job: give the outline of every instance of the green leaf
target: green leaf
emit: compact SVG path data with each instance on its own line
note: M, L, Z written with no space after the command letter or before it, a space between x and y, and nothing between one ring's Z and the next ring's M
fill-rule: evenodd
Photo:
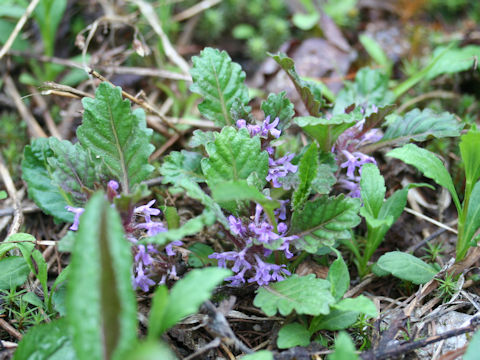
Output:
M70 195L76 206L83 206L91 193L93 193L94 183L100 179L97 177L98 169L92 158L83 148L78 142L74 145L70 142L65 140L61 141L53 137L49 138L49 145L55 156L47 158L48 163L53 170L52 175L54 184Z
M243 104L248 104L248 90L244 82L246 76L240 65L232 61L228 54L224 51L221 51L207 47L197 56L192 57L193 65L190 71L193 81L190 90L198 94L204 98L203 102L198 106L200 113L209 120L214 121L217 126L232 125L233 123L230 111L234 101L238 99Z
M31 145L27 145L24 150L24 157L22 163L22 178L27 184L29 197L33 199L35 202L46 214L54 216L56 219L67 222L73 222L74 214L64 209L68 205L74 205L70 195L66 193L53 182L53 171L47 161L47 158L53 156L53 153L49 146L48 139L43 138L39 138L33 140Z
M387 271L394 276L404 280L410 281L416 284L424 284L431 280L438 272L433 267L414 256L403 252L395 251L384 254L380 257L377 264L382 270Z
M374 218L377 218L382 207L386 191L385 182L383 176L381 176L380 172L377 166L373 164L365 164L362 168L361 180L360 183L361 191L361 195L364 205L364 209L370 213Z
M217 266L218 260L209 258L209 257L215 251L211 247L205 244L199 242L195 242L195 243L188 247L188 249L191 253L188 258L188 265L192 267L199 268L209 265Z
M9 256L0 260L0 290L10 290L11 288L15 288L24 284L30 272L29 267L24 258L16 256Z
M158 290L164 293L155 296L157 303L152 306L152 310L149 319L149 333L148 335L150 339L156 339L167 330L173 326L179 321L185 317L196 313L200 305L205 301L209 299L214 288L226 277L231 275L231 271L226 269L210 267L211 268L197 269L191 271L180 280L175 283L168 297L165 296L165 290Z
M462 159L464 163L465 171L466 183L471 187L477 182L480 177L480 151L479 147L480 141L480 131L469 130L469 132L461 136L461 140L459 145ZM466 194L467 197L471 194Z
M463 360L476 360L480 351L480 331L477 331L473 336L470 341L467 349L464 355L463 356Z
M236 124L237 120L243 119L247 121L248 122L253 122L255 121L252 115L251 114L251 107L247 106L238 99L236 99L232 104L231 108L230 109L230 113L232 120L232 124Z
M127 354L126 354L124 359L127 360L177 360L177 358L174 354L170 349L169 346L162 341L148 341L137 343L135 347Z
M166 220L168 229L176 229L180 227L180 217L176 208L171 206L165 206L164 208L163 206L163 211L165 219Z
M0 245L0 257L2 257L9 251L15 248L21 249L24 256L29 257L34 248L36 241L35 237L29 234L25 233L16 233L11 235L4 241Z
M291 323L285 325L279 330L277 340L277 346L281 349L285 349L297 346L306 346L310 344L310 334L308 330L302 325L298 323Z
M358 354L357 356L355 346L350 337L347 333L342 331L338 335L335 340L335 352L328 355L328 360L355 360L359 359Z
M153 166L148 164L148 158L155 148L149 142L153 130L146 128L145 112L141 109L131 110L130 101L122 98L121 87L113 87L107 83L101 83L95 93L95 99L85 98L81 101L84 107L83 123L77 130L77 137L84 148L89 149L96 158L102 160L105 170L105 175L117 180L122 184L122 192L129 193L135 185L146 179L153 170Z
M329 269L328 273L327 278L331 285L331 292L334 297L337 301L341 299L350 286L350 278L348 268L345 262L342 257L338 255L337 259L333 262Z
M199 153L182 150L181 152L173 151L167 156L164 159L164 161L159 170L160 173L163 177L162 183L165 184L170 183L175 184L180 178L187 177L193 181L199 182L204 181L201 171L200 162L203 156Z
M344 299L339 302L332 307L336 309L343 311L354 311L359 312L368 316L374 318L378 317L378 311L374 303L370 299L363 295L354 298L350 298Z
M314 12L307 14L299 13L295 13L292 18L292 23L297 27L302 30L306 31L311 29L319 22L320 18L320 16L318 12Z
M104 194L100 192L94 195L87 204L79 226L72 256L67 292L67 313L74 346L79 359L106 358L120 359L135 343L137 336L137 313L135 296L131 283L132 256L129 243L124 234L121 219L117 212L105 198Z
M329 291L330 287L330 283L325 280L315 278L315 275L311 274L301 277L295 274L286 279L258 289L254 301L254 305L260 308L268 316L274 316L279 311L281 315L285 316L289 315L293 310L298 314L303 314L312 315L327 314L330 310L329 305L335 302Z
M193 135L188 145L189 146L193 148L201 146L205 147L207 143L216 141L215 140L215 136L213 131L209 131L193 130Z
M263 180L263 185L267 181L264 180L268 173L268 153L261 150L260 138L256 136L251 139L247 129L243 129L237 130L232 127L224 127L221 132L216 134L215 142L206 144L206 148L209 158L202 159L201 166L209 186L222 182L241 180L246 180L252 173L256 172L259 178Z
M292 201L293 209L296 210L302 206L307 200L311 192L312 188L312 183L316 176L318 172L318 151L316 143L311 143L301 158L298 169L300 183L299 185L293 194Z
M37 325L33 327L24 335L15 352L13 359L18 360L32 359L39 360L74 360L78 359L72 344L72 340L68 332L67 321L63 318Z
M261 108L266 116L264 117L270 116L272 120L278 117L279 121L277 128L282 131L288 128L295 113L294 106L286 96L286 91L281 92L276 94L274 93L270 93L267 99L261 103Z
M360 42L364 47L367 52L374 61L379 65L388 73L390 73L392 65L393 65L392 60L390 60L378 42L374 39L362 33L359 37Z
M322 245L333 245L334 241L351 238L350 230L360 223L360 217L357 215L361 205L359 199L345 198L343 194L336 197L331 197L323 196L313 201L307 202L303 209L295 211L292 217L291 233L299 236L295 243L296 247L314 254Z
M21 297L22 301L24 301L34 306L38 307L42 309L44 308L42 300L40 299L38 295L37 295L33 292L28 292Z
M273 353L267 350L261 350L251 354L249 354L241 357L240 359L243 360L274 360L274 358Z
M425 176L433 180L438 184L446 188L450 193L457 208L458 213L461 214L461 206L450 175L443 164L442 161L431 152L419 147L414 144L407 144L400 148L395 149L387 153L387 156L397 158L415 167Z
M412 141L424 141L430 138L454 137L459 136L462 125L458 122L453 114L447 112L437 113L430 109L425 109L421 111L418 108L410 111L403 116L395 115L390 115L387 129L381 141L365 147L366 151L373 151L381 147L395 145L400 145Z
M467 214L465 222L464 233L465 242L470 244L471 246L475 246L475 244L471 242L475 234L480 227L480 180L475 185L469 199Z
M309 328L309 331L312 333L321 330L327 330L334 331L346 329L355 323L359 315L359 311L353 311L349 310L345 311L337 309L333 309L330 313L326 315L321 315L313 318Z
M432 58L442 55L439 59L429 70L426 76L427 79L433 79L439 75L448 74L453 74L471 69L475 70L474 66L476 58L480 57L480 46L474 45L469 45L461 48L441 47L436 48L432 55Z
M53 56L54 52L55 38L57 30L66 8L67 0L44 0L39 2L34 11L33 16L39 25L45 50L45 54L48 56Z
M354 125L363 118L363 116L358 108L348 114L333 115L330 119L324 118L318 118L311 116L305 116L297 117L293 120L304 131L319 143L322 148L322 150L326 152L331 150L337 139L343 132Z
M320 112L320 109L323 104L323 99L317 95L319 94L314 94L311 88L311 85L306 81L300 78L295 69L294 62L293 60L282 53L275 54L277 55L272 55L272 57L280 66L287 74L294 85L299 95L307 110L311 116L319 116Z
M1 190L0 193L0 200L3 200L7 198L7 193L5 191Z

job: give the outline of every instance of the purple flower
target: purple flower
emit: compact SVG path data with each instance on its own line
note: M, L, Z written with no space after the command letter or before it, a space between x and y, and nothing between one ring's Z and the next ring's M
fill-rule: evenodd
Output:
M137 248L137 254L136 254L134 259L136 263L142 262L144 266L145 265L149 265L152 264L153 260L149 254L147 249L146 249L144 245L138 245Z
M291 273L287 270L285 265L280 265L272 264L264 262L255 254L256 263L255 268L256 272L254 277L249 279L248 282L257 282L259 286L267 285L271 280L280 281L285 279L282 275L291 275Z
M291 164L291 161L296 154L288 154L276 160L271 157L269 159L269 167L268 174L266 178L267 181L271 181L274 188L279 188L283 186L277 181L281 178L285 177L289 172L294 173L297 171L298 167Z
M83 208L78 208L70 206L66 206L65 209L70 212L74 213L74 221L72 225L71 225L69 229L74 231L78 230L79 222L80 217L82 213L83 213L85 209Z
M135 228L142 229L146 229L147 231L147 235L150 236L154 236L161 232L163 232L167 231L167 230L161 222L157 222L149 221L150 222L141 223L136 225Z
M155 208L151 208L151 207L155 202L155 200L151 200L148 204L141 206L137 207L134 209L134 213L139 214L143 214L147 223L151 221L151 215L156 216L160 214L160 210Z
M172 247L173 246L180 246L184 244L182 241L174 241L170 243L165 247L166 254L169 256L174 256L176 254Z
M242 236L246 231L245 227L243 225L241 220L236 218L232 215L231 214L228 218L229 223L231 232L235 235L239 235Z
M258 135L264 138L268 138L270 134L274 138L278 138L282 132L275 127L279 124L279 120L278 116L271 124L270 121L270 116L267 116L264 121L261 125L254 124L254 125L247 124L245 120L241 119L237 120L236 125L239 128L245 128L248 130L251 137Z
M138 288L142 289L146 293L149 289L149 287L155 285L155 282L148 277L144 272L143 266L140 262L137 267L136 270L136 274L133 280L133 285L135 289Z

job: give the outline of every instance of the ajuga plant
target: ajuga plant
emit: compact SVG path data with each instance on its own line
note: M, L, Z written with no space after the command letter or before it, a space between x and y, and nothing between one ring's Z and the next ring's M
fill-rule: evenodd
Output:
M30 196L44 212L74 225L65 239L72 242L72 262L69 268L65 318L32 330L19 345L19 354L30 355L37 351L28 345L39 340L54 346L49 334L62 334L64 347L72 346L77 358L124 358L153 346L166 359L168 351L155 340L184 316L194 313L216 285L224 279L229 287L254 286L257 292L253 303L270 316L278 313L290 318L279 334L277 345L281 348L305 344L320 330L337 330L347 328L362 314L367 317L376 316L375 305L367 298L342 299L350 283L349 270L339 250L344 243L355 255L361 276L368 271L367 263L388 229L403 211L407 189L399 190L384 203L385 189L372 151L383 146L395 146L432 137L458 136L461 127L449 113L436 114L429 110L414 110L402 116L394 115L386 77L372 70L360 70L356 79L338 94L338 104L330 111L316 82L303 80L296 72L293 61L282 54L272 56L293 82L308 113L295 117L294 107L283 91L270 94L262 104L263 118L255 119L250 109L244 71L224 52L207 48L193 59L191 91L203 98L198 108L201 115L215 124L218 131L193 131L188 150L174 151L165 157L159 170L165 190L194 204L192 217L180 218L174 206L156 208L144 181L155 171L147 160L153 149L149 142L151 130L147 129L143 109L131 110L129 101L122 99L121 90L106 83L100 84L93 99L85 98L83 123L77 130L78 143L53 139L37 139L25 148L22 170ZM417 283L428 281L435 272L419 259L407 254L390 253L378 265L383 271L407 279L412 272L425 276L411 280ZM134 290L154 293L147 338L149 342L138 346ZM327 279L293 274L305 257L327 261L333 256ZM219 265L191 271L184 275L177 272L177 251L188 246L196 267L208 264ZM310 138L303 148L287 130L296 126ZM360 215L366 218L368 231L363 242L353 231L361 221ZM478 180L477 167L466 160L468 176ZM199 236L206 227L213 227L215 236ZM466 226L474 215L475 211L465 213ZM45 285L45 298L56 289ZM460 147L471 146L467 136ZM477 196L478 183L470 195ZM174 284L169 293L166 283ZM470 209L474 202L463 206ZM414 271L407 265L414 263Z

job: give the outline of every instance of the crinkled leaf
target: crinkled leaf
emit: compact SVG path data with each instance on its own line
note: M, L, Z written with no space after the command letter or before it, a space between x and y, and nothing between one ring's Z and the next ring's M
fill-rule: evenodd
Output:
M233 121L230 111L234 101L238 99L241 103L246 105L248 102L248 90L244 82L246 76L240 65L232 61L228 54L224 51L210 48L206 48L197 56L192 57L193 65L190 71L193 81L190 90L198 94L204 98L203 102L198 106L200 113L208 119L215 122L216 126L232 125Z
M282 349L286 349L297 346L306 346L310 344L310 333L301 323L294 323L286 324L279 330L277 340L277 344L278 348Z
M278 117L279 121L277 128L282 131L288 128L295 113L294 106L286 96L286 92L284 91L276 94L274 93L269 94L267 100L263 101L260 108L264 111L265 117L270 116L272 121L273 120Z
M91 157L83 147L78 143L74 144L65 140L61 141L53 137L49 138L49 146L55 155L46 159L53 170L52 175L54 184L70 195L76 205L83 207L89 195L93 192L94 182L98 180L98 171L97 166Z
M380 69L361 68L357 73L354 82L346 82L344 87L337 95L333 114L343 114L345 109L352 104L366 107L366 115L369 116L372 112L372 104L379 108L394 102L394 94L389 90L388 83L389 79Z
M475 59L480 57L480 46L474 45L470 45L460 48L452 48L440 47L436 48L432 55L433 59L443 53L439 60L430 68L426 76L427 79L433 79L439 75L448 74L453 74L471 69L474 70Z
M407 144L400 148L394 149L387 153L388 156L400 159L406 163L415 167L425 176L433 180L438 184L446 188L450 192L459 213L461 212L461 206L452 180L447 170L440 159L433 153L425 149L419 147L414 144Z
M145 112L141 109L131 110L130 100L122 100L122 93L120 87L113 87L107 83L101 83L95 93L95 99L85 98L81 101L84 107L83 123L77 130L77 137L84 148L90 150L94 156L103 162L105 173L113 179L118 180L122 186L122 191L127 193L131 191L132 187L148 177L154 167L148 164L148 158L155 148L149 142L153 130L146 128Z
M423 284L428 282L437 274L437 270L428 264L414 256L404 252L395 251L384 254L380 257L377 264L381 269L390 273L394 276L404 280L410 281L416 284Z
M181 152L174 151L164 158L164 161L159 170L160 173L163 177L162 183L166 184L169 183L175 184L180 178L186 177L193 181L199 182L203 180L203 176L201 174L200 162L203 156L199 153L182 150Z
M480 131L470 130L469 132L461 136L461 140L459 145L462 159L464 163L465 171L466 183L473 187L480 177Z
M302 157L299 164L298 171L300 183L293 194L292 201L292 205L294 210L300 208L307 200L311 192L312 188L312 184L318 172L318 166L319 168L318 159L318 151L316 143L312 143L305 152Z
M470 243L475 234L480 227L480 180L475 185L471 193L468 205L467 213L465 222L464 233L465 242ZM470 245L475 246L475 244L473 243Z
M4 258L0 260L0 290L10 290L11 288L15 288L24 284L30 272L30 268L23 257L14 256L10 256Z
M105 198L104 193L97 193L89 201L81 218L72 256L67 293L67 309L69 324L75 350L79 359L105 358L121 359L124 353L135 344L137 336L137 312L135 296L131 283L132 256L129 243L124 234L121 219L117 212Z
M254 305L260 308L268 316L274 316L278 310L282 316L288 316L293 310L298 314L316 315L323 314L327 314L330 310L329 306L335 301L329 290L331 284L325 280L316 278L314 274L310 274L302 277L297 275L293 275L285 280L262 287L258 289L254 301Z
M344 299L339 302L333 306L336 309L343 311L356 311L366 315L370 317L374 317L374 318L378 316L378 311L374 303L370 299L363 295L354 298L350 298Z
M293 83L296 89L299 94L301 99L305 106L311 116L319 116L323 101L321 97L313 93L310 84L306 81L300 78L295 69L294 62L293 60L282 53L275 54L271 56L280 66L287 74Z
M400 145L412 141L424 141L430 138L454 137L459 136L462 125L458 122L453 114L446 112L440 113L436 113L432 110L427 108L423 110L415 109L407 113L403 116L395 115L390 116L387 129L381 141L366 147L368 151L372 151L380 147L395 145Z
M62 318L50 322L37 325L33 327L24 335L17 348L14 355L14 360L23 360L27 359L44 360L76 360L78 358L72 345L72 340L68 331L67 323L66 319Z
M216 267L210 267L208 268L192 270L180 280L176 282L167 298L163 293L158 297L155 295L149 319L149 338L153 339L157 338L167 330L185 317L193 314L197 312L200 305L205 301L209 299L214 288L223 281L223 279L232 274L230 270ZM163 286L158 289L165 288ZM166 290L158 290L163 292Z
M327 279L331 285L331 292L334 297L337 301L342 298L345 293L348 289L350 285L350 278L348 268L343 258L339 255L335 261L331 264L328 272Z
M378 108L377 112L372 112L370 115L365 118L365 122L362 128L362 132L358 135L361 136L370 130L377 127L380 127L383 122L384 121L386 116L390 114L395 110L396 106L397 105L385 105L385 106Z
M360 183L361 191L361 195L364 205L364 209L370 213L374 218L377 218L379 213L382 206L386 191L385 182L383 176L382 177L378 168L375 164L365 164L362 168L361 179Z
M300 237L294 244L299 248L309 252L314 253L323 245L332 245L336 240L349 239L351 235L349 231L360 223L360 217L357 215L360 208L360 199L345 198L343 194L336 197L331 197L323 196L316 200L307 202L303 209L295 211L292 217L291 233Z
M232 105L230 110L230 114L232 119L232 124L236 124L237 120L244 119L242 120L247 120L247 122L254 122L254 119L251 113L251 108L250 106L246 106L241 100L237 99L232 103Z
M232 127L224 127L220 133L216 135L215 142L206 144L206 148L209 158L202 159L201 166L209 187L220 182L241 180L245 180L255 171L260 179L265 179L268 172L268 153L261 150L260 138L257 136L251 138L247 130L243 129L237 130ZM262 182L265 184L266 180Z
M45 213L53 216L57 219L67 222L73 222L73 213L69 212L64 208L68 205L74 205L70 195L57 186L53 180L53 171L47 161L47 158L53 156L53 153L49 146L48 139L42 138L38 138L33 140L31 145L27 145L24 150L24 157L22 163L22 177L28 185L28 194Z
M357 356L355 346L350 337L347 333L342 331L338 335L335 340L335 352L328 355L328 360L355 360L359 359L358 354Z
M352 310L345 311L337 309L333 309L330 313L326 315L321 315L314 318L311 323L309 329L311 332L315 332L319 330L327 330L334 331L346 329L355 323L359 315L359 311L350 311Z
M209 131L195 130L194 132L193 130L193 135L188 145L193 148L201 146L205 147L207 143L216 141L215 140L215 136L213 131Z

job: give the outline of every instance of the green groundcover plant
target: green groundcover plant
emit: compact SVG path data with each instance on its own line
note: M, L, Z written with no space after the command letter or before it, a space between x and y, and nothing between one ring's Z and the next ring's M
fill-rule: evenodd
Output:
M462 126L451 113L415 109L403 115L394 114L394 95L388 88L388 77L378 70L364 69L337 96L331 108L322 95L322 84L300 78L291 59L282 54L272 55L294 84L309 114L296 117L294 107L284 91L270 94L260 105L265 118L256 120L251 112L244 71L223 51L207 48L193 59L191 91L203 98L197 110L218 127L218 131L194 131L187 150L171 152L157 170L148 162L153 149L143 110L131 108L130 101L122 99L121 89L106 83L99 84L94 99L85 98L83 121L76 133L77 143L51 138L34 140L25 148L22 172L31 198L47 214L60 221L73 223L61 244L61 250L73 253L71 263L50 286L47 277L47 266L29 234L15 234L0 246L0 290L22 286L31 272L39 280L44 294L31 301L53 319L27 331L15 354L15 359L140 359L156 356L166 360L175 357L160 337L177 322L195 313L223 280L228 287L256 286L254 304L270 317L278 313L287 320L278 333L277 346L281 349L306 345L319 338L321 330L337 331L349 328L361 318L376 318L379 312L368 297L344 298L350 283L350 272L339 250L351 250L360 276L370 273L370 259L404 209L408 188L398 190L387 198L385 184L372 151L384 147L395 148L386 154L416 166L424 175L450 190L459 214L458 260L475 242L479 224L480 194L479 134L474 128L462 136L460 145L467 181L462 205L441 159L409 142L421 142L428 139L459 136ZM396 251L383 255L375 265L377 271L419 284L429 282L438 271L413 255ZM198 205L192 216L184 218L174 206L156 205L145 182L158 171L165 190ZM334 256L326 279L295 275L296 268L307 256L317 259ZM153 294L146 339L139 339L135 291ZM332 359L355 358L355 348L347 333L339 332ZM220 246L213 247L195 239L206 228L215 228ZM179 279L178 255L186 246L191 253L186 273ZM309 137L305 147L287 129L294 125ZM248 355L244 359L272 359L272 352L264 351ZM354 231L364 218L368 232ZM410 187L431 185L414 183Z

